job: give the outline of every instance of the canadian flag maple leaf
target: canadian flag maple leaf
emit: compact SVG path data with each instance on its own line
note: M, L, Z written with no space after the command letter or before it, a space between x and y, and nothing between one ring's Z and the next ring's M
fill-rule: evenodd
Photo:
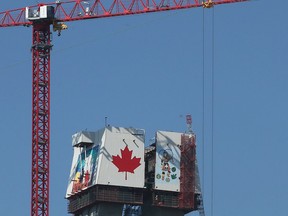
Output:
M112 163L118 168L118 172L125 172L125 180L127 180L127 172L134 173L134 170L141 165L140 160L142 158L133 157L132 159L132 150L130 151L127 145L123 151L121 148L121 154L122 158L118 155L116 156L112 155Z

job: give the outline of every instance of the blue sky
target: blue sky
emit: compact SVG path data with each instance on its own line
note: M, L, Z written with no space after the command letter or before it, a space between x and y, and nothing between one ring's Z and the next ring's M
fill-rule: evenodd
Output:
M287 92L288 50L287 1L272 3L268 0L259 0L246 3L221 5L214 8L214 35L212 30L212 10L205 10L203 36L203 8L141 15L67 23L70 28L59 37L53 33L53 47L51 63L51 146L50 215L67 215L67 203L64 198L72 159L71 137L73 133L85 129L94 131L104 126L105 115L111 125L146 129L147 143L156 130L184 131L186 128L184 116L188 113L193 114L193 131L197 134L198 156L204 192L206 216L279 215L287 215L288 173L287 165L288 113ZM30 215L31 129L31 27L1 28L0 53L1 64L0 107L1 155L0 159L2 180L0 209L3 215ZM37 3L37 1L20 1L13 0L0 3L0 11L21 7ZM212 95L212 64L214 69L214 89ZM214 64L212 58L212 34L214 38Z

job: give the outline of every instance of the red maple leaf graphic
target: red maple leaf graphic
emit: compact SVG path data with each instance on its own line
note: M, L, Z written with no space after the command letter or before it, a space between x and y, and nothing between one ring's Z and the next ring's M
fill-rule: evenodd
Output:
M118 172L125 172L125 180L127 180L127 172L134 173L134 170L141 165L140 160L142 158L136 158L135 155L132 159L132 150L130 151L127 145L123 151L121 148L121 154L122 158L118 155L116 156L112 155L112 163L118 168Z

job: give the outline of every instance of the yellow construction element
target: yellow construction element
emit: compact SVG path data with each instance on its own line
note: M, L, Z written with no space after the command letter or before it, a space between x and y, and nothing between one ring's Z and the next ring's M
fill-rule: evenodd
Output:
M211 8L215 5L214 4L213 0L209 0L205 2L203 2L203 8Z
M61 31L64 30L68 29L68 26L66 24L62 23L60 23L54 22L53 25L53 30L54 32L58 31L58 36L62 35L61 34Z

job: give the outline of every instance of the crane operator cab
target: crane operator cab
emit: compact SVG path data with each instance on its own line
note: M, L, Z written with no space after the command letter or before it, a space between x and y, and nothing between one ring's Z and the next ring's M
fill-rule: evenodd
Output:
M36 9L37 8L32 8L26 7L25 16L26 19L30 21L44 20L53 20L55 15L54 8L55 7L51 6L43 5L45 6L41 6Z

